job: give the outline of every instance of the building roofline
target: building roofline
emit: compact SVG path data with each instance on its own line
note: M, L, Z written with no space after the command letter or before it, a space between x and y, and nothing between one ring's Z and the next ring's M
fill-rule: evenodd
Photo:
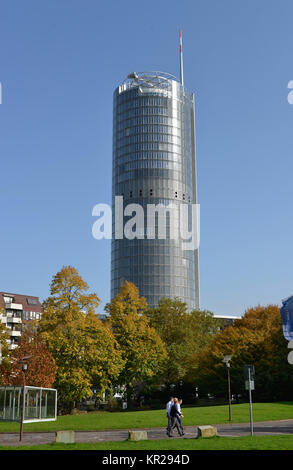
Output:
M220 315L214 314L214 316L213 314L214 318L225 319L241 319L242 317L243 316L227 315Z
M27 294L11 293L13 292L4 291L0 291L0 295L17 296L19 296L38 299L40 298L37 296Z

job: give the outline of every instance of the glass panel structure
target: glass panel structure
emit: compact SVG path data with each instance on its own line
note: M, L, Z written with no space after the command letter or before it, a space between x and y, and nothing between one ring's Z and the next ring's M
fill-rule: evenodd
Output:
M158 237L158 218L155 219L155 237L151 239L146 234L147 220L147 208L148 204L161 205L167 208L171 205L179 210L179 206L186 205L190 211L191 204L197 204L196 176L194 95L187 92L181 83L171 75L160 72L132 73L114 92L113 111L112 213L113 217L113 225L111 256L111 298L115 296L123 282L127 280L134 283L139 289L140 295L144 295L150 307L156 306L160 298L170 298L179 297L186 303L189 309L199 308L199 278L198 249L184 250L181 239L173 239L170 235L171 225L169 213L166 217L167 236L163 238ZM115 237L115 196L123 196L123 209L129 204L138 204L143 207L144 227L142 236L129 240L124 234L120 240ZM175 226L180 223L175 217Z
M25 389L24 416L24 423L39 421L51 421L56 420L57 412L57 390L54 389L26 386ZM0 421L16 421L20 422L21 418L23 398L23 387L0 387Z
M21 387L0 387L0 420L16 421L20 421L21 413Z

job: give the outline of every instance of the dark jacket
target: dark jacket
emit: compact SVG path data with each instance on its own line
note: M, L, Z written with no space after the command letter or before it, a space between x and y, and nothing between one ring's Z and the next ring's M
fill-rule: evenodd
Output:
M181 415L178 410L175 404L174 403L171 407L170 412L170 416L173 417L180 417Z

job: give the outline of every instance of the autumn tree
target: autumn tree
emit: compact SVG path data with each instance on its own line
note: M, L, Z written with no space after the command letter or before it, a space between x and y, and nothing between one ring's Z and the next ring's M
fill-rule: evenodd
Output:
M227 390L226 373L222 360L225 355L232 355L231 366L231 375L232 393L245 394L243 369L246 364L253 364L255 368L255 388L254 395L256 399L266 400L277 399L288 399L292 397L293 387L293 370L287 359L288 351L288 343L283 337L281 316L278 306L274 305L260 306L249 309L241 319L235 321L233 325L226 328L217 335L209 346L194 357L195 364L193 380L200 388L202 392L208 392L222 395Z
M55 380L56 368L54 360L51 354L37 332L28 330L30 331L23 331L18 347L10 351L9 360L6 366L1 366L2 378L2 385L7 385L18 386L23 385L23 378L19 362L24 356L31 356L27 362L28 366L26 373L26 384L32 386L50 388Z
M95 293L87 293L89 287L74 267L64 266L53 278L51 285L51 294L43 304L43 314L39 324L39 331L54 359L57 367L55 385L58 391L59 400L66 409L72 408L75 403L93 395L92 387L96 389L98 397L102 397L103 393L111 387L111 381L117 378L123 366L123 362L118 344L109 328L101 322L94 311L99 304L99 299Z
M195 310L188 312L186 303L177 298L173 299L166 298L159 300L157 307L147 311L147 315L150 321L151 326L154 327L166 346L168 357L164 362L162 370L162 379L165 384L175 384L182 380L189 381L190 360L194 353L200 351L209 344L212 338L219 329L220 323L214 318L212 313L208 311Z
M162 362L167 358L167 353L163 342L155 329L150 326L149 320L145 313L147 306L145 298L140 296L137 287L133 284L126 281L121 287L119 291L110 304L105 308L109 315L108 323L116 339L120 346L125 364L123 369L120 374L118 383L126 387L126 394L128 399L130 398L133 386L136 382L147 380L159 373Z
M9 368L10 364L9 357L9 349L8 345L9 337L9 331L8 329L2 321L2 316L6 316L5 310L0 308L0 384L2 384L3 380L3 374L6 369Z

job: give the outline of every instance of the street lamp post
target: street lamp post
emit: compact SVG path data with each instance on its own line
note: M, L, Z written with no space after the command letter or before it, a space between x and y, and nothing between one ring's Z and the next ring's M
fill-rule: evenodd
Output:
M26 383L25 378L25 370L26 372L28 366L27 365L26 361L27 361L32 358L31 354L30 356L25 356L21 358L18 362L20 364L23 377L23 387L22 406L21 414L20 427L20 432L19 441L22 441L23 427L24 416L25 406L25 387Z
M21 367L23 378L23 387L22 406L21 414L20 431L20 436L19 440L22 441L23 427L24 416L25 404L25 372L27 369L27 364L23 363Z
M231 404L231 389L230 370L230 363L232 356L233 355L226 355L223 360L223 361L226 365L227 372L228 386L228 394L229 412L229 421L232 421Z

